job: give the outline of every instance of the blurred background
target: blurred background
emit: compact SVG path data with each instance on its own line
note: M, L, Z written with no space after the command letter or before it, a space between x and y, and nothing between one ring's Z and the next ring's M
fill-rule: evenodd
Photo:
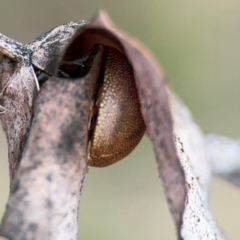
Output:
M197 122L206 133L213 132L234 137L240 136L240 90L240 1L236 0L159 0L111 0L43 0L39 1L29 0L0 0L0 32L18 41L26 43L52 28L70 21L76 21L82 19L89 20L99 8L105 9L116 24L127 32L139 39L150 49L164 70L169 85L183 100L189 108ZM143 141L129 157L122 161L105 169L97 169L91 168L86 177L80 206L81 214L79 219L80 225L79 238L87 240L136 240L175 239L173 224L167 207L158 175L151 145L148 139L144 137ZM210 208L216 221L230 239L240 239L239 219L240 213L240 191L235 187L218 179L213 179L210 191ZM2 216L8 196L8 189L9 185L6 143L4 133L0 130L0 217Z

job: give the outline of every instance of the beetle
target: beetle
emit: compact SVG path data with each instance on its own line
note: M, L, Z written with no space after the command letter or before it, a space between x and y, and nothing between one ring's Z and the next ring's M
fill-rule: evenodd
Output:
M146 129L144 121L142 117L137 90L135 83L134 74L132 66L125 55L116 48L108 46L100 46L104 48L102 57L100 73L96 82L95 90L93 96L90 112L90 118L88 140L88 165L95 167L103 167L108 166L126 157L138 144L142 138ZM99 45L96 44L91 50L90 54L86 57L68 62L65 62L59 69L60 76L75 78L80 77L87 72L92 61L92 53Z

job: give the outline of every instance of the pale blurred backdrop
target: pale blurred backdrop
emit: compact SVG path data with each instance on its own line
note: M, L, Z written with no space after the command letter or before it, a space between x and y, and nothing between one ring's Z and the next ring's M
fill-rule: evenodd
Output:
M110 16L117 25L143 42L152 52L163 68L169 85L183 100L190 109L196 120L205 132L214 132L235 137L240 136L240 66L240 0L234 0L130 0L101 0L40 0L0 0L0 32L21 42L27 43L43 33L54 27L72 20L89 19L100 8L107 10ZM105 169L95 169L91 168L86 177L80 207L80 226L79 238L86 240L153 240L162 239L171 240L175 239L173 224L167 207L158 175L151 145L146 136L135 151L125 160ZM235 187L218 179L213 179L210 191L210 207L217 222L231 239L240 240L240 191ZM8 195L9 188L6 142L3 134L0 130L0 217L3 214Z

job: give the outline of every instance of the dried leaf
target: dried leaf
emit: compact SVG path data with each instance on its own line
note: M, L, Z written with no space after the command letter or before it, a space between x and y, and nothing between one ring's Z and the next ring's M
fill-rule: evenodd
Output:
M165 85L163 75L147 50L137 41L131 38L121 31L115 28L104 12L100 12L88 25L84 21L63 25L41 36L28 45L22 45L0 34L0 83L3 91L0 97L2 109L7 109L1 116L2 123L8 139L11 181L13 180L8 206L1 227L1 234L15 240L46 239L75 239L77 231L77 211L80 194L86 170L86 159L89 112L95 82L98 78L103 59L103 48L110 47L124 54L132 66L143 118L150 138L153 144L158 168L173 219L175 223L178 239L190 240L195 239L226 239L217 227L208 208L207 198L211 172L211 165L209 161L211 148L206 148L204 136L194 122L186 108L169 91ZM51 76L55 73L55 77L46 79L36 102L33 114L33 101L37 93L35 81L38 72L43 72ZM86 69L78 71L69 62L87 57ZM98 44L98 50L93 55L92 46ZM75 71L73 75L67 73L69 69ZM66 69L58 69L63 63ZM68 44L64 52L62 52L66 44Z
M199 128L193 120L191 115L188 110L175 95L171 93L171 108L174 120L174 131L176 135L176 146L183 170L186 178L187 192L187 199L185 206L183 221L181 228L181 235L184 240L200 239L209 240L213 239L224 240L226 238L214 221L208 205L208 194L211 177L211 168L208 151L205 144L205 137Z
M210 134L208 135L207 135L205 141L206 139L207 148L210 158L209 160L213 174L226 180L238 186L239 188L240 184L240 140L238 139L233 139L215 134Z
M86 56L94 44L101 44L105 46L112 47L125 54L132 65L141 106L142 113L148 132L153 144L159 171L165 191L171 213L173 217L179 237L180 238L179 234L181 226L186 194L184 174L177 155L173 139L173 126L167 91L162 75L149 53L137 42L118 29L113 26L105 13L100 12L90 23L79 29L73 38L63 56L63 61L71 61Z
M5 110L3 114L0 114L0 118L2 123L2 127L6 134L8 145L9 170L10 172L10 184L16 174L25 145L29 130L32 117L32 109L34 97L36 93L35 73L30 61L30 51L21 44L0 34L0 86L3 91L0 100Z
M62 53L67 45L69 40L78 28L85 25L87 23L84 21L80 21L76 23L73 21L55 28L44 34L35 39L35 40L26 46L32 51L32 64L39 70L43 71L51 76L55 73L59 59L59 57Z
M86 23L83 20L78 23L73 23L71 22L54 29L36 39L30 44L24 45L13 40L1 34L0 35L0 90L5 88L7 86L0 96L0 112L5 113L0 115L2 125L7 137L8 145L9 170L10 174L10 185L14 177L19 166L22 154L24 150L31 123L33 114L32 109L34 99L37 93L36 88L38 85L35 69L45 72L51 76L55 71L59 56L66 45L68 40L74 34L76 28Z
M4 216L0 231L2 235L15 240L40 239L76 239L77 231L77 217L80 194L87 167L86 157L87 141L90 102L94 81L98 73L102 51L100 48L98 54L94 57L93 66L88 74L82 78L74 79L67 79L54 77L49 79L43 86L36 102L36 106L34 112L34 117L25 152L22 158L20 166L13 182L7 210Z

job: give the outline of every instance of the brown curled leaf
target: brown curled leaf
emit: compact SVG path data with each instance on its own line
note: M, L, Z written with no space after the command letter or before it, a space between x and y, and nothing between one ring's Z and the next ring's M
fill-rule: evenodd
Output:
M162 180L169 206L171 212L174 220L179 238L180 238L180 230L182 221L182 217L186 195L185 182L184 174L179 161L174 144L173 137L173 126L169 103L169 99L162 73L159 70L155 62L145 48L138 42L128 36L113 25L104 12L100 12L90 23L79 29L73 38L68 47L63 55L62 60L68 62L84 57L90 50L94 44L100 44L106 47L112 47L124 54L132 65L142 113L147 129L149 135L153 144L159 171Z
M212 214L209 209L209 202L208 204L209 196L209 187L211 180L211 168L209 160L208 148L206 145L205 138L201 130L194 121L191 114L187 108L176 95L170 92L170 102L174 123L174 131L176 135L176 147L185 175L187 190L186 188L187 195L187 199L185 206L182 226L181 227L181 235L184 240L201 239L207 240L214 239L223 240L227 239L223 232L218 227L213 218Z
M53 77L48 80L43 86L36 102L34 113L34 117L25 152L22 158L21 163L16 176L14 180L8 203L8 207L5 213L1 227L0 234L11 239L18 240L28 240L32 239L39 240L46 239L50 240L63 239L76 239L77 233L77 218L80 193L87 168L86 155L90 100L94 83L93 79L98 75L102 51L100 47L94 58L91 69L88 74L81 78L69 79Z
M83 180L85 171L84 163L86 150L87 125L86 114L89 110L92 87L87 86L86 77L82 77L83 86L76 85L80 78L72 79L64 79L54 78L49 81L40 93L35 114L36 117L33 124L26 149L17 175L15 179L2 226L1 233L5 236L16 239L32 239L33 235L37 239L45 239L45 234L49 234L47 239L55 239L62 234L58 227L59 222L57 218L49 218L49 216L63 216L60 221L63 226L69 226L67 219L76 223L76 218L77 201L79 197L78 187L83 185L77 181ZM166 87L161 73L148 52L136 41L132 39L122 32L113 27L106 15L100 12L89 24L78 30L62 57L62 61L67 62L87 56L94 44L98 44L114 48L126 56L133 67L133 71L143 118L154 147L159 172L162 179L170 209L175 223L179 240L186 195L184 175L174 145L172 120ZM76 139L67 134L59 139L57 127L60 127L62 132L69 132L68 124L76 123L76 118L84 118L82 125L79 119L80 128L83 135L79 138L80 134L79 129L71 131L72 135L76 134ZM76 151L68 153L72 144L80 144L78 153L82 156L79 170L75 160L72 166L70 160L63 163L62 158L77 159ZM64 239L72 239L76 233L76 224L72 226L64 232ZM54 171L54 181L50 184L53 188L49 190L49 177L47 174L49 169ZM64 218L64 213L68 212L69 207L75 210L75 214L67 216L72 220ZM68 97L71 103L75 99L78 104L78 113L76 107L68 105ZM61 188L61 184L70 186L74 182L71 189ZM96 81L96 76L87 79L91 82ZM58 203L64 204L64 208L60 209ZM37 195L35 189L43 189ZM45 193L46 189L50 191L47 198ZM73 119L69 120L71 108ZM45 69L47 60L43 64L43 71ZM74 194L71 202L66 202ZM57 189L57 194L52 194L55 189ZM63 108L59 110L59 103ZM53 58L52 63L57 63ZM81 101L77 99L81 95ZM76 91L82 92L77 95ZM48 52L45 48L41 50ZM70 146L64 149L63 146Z
M42 35L38 37L32 42L26 45L32 52L32 63L37 69L42 71L52 76L56 70L59 58L66 46L69 40L78 28L87 23L83 20L76 23L74 22L70 22L57 27Z
M10 175L10 186L20 164L21 157L24 150L29 131L31 124L33 112L32 109L33 105L33 101L37 93L36 88L38 85L37 76L38 72L43 71L51 76L55 71L59 56L66 45L68 40L72 36L76 29L86 22L82 21L76 23L71 22L53 29L50 31L37 38L31 43L24 45L13 40L1 34L0 35L0 119L7 138L8 146L9 171Z
M35 74L30 61L30 51L25 46L10 39L5 36L0 34L0 90L1 94L0 99L0 104L4 110L0 114L0 119L7 138L8 146L9 171L10 175L10 185L14 177L18 168L20 161L26 142L32 118L32 110L33 102L36 92Z

